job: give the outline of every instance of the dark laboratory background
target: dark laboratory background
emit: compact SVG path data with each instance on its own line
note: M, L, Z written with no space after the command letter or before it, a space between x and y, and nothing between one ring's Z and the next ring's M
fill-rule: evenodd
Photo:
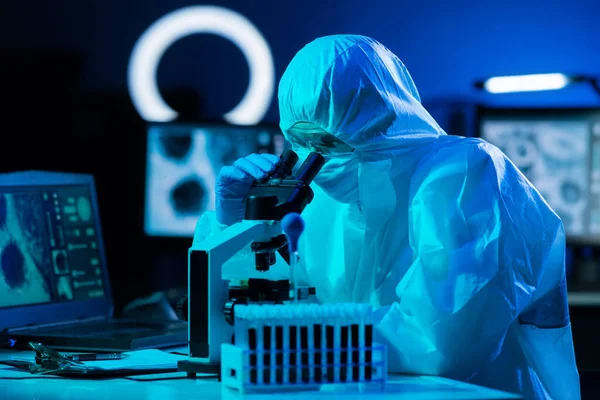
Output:
M250 74L247 60L236 45L217 34L191 34L173 43L161 58L156 77L161 96L180 116L169 124L149 125L134 107L128 87L128 66L136 42L153 23L173 11L204 2L144 0L88 2L65 0L60 2L4 1L0 7L0 83L2 138L0 145L0 168L1 172L36 169L91 173L96 180L110 276L117 310L132 299L158 291L186 287L186 253L197 214L215 203L210 194L218 166L259 146L273 150L282 146L277 132L278 112L275 95L258 128L238 130L246 138L232 147L227 135L232 129L220 124L223 115L236 106L248 88ZM355 0L323 1L230 0L210 3L237 12L249 20L263 35L273 55L276 85L288 62L301 47L318 36L340 33L364 34L381 41L404 61L416 82L426 107L450 135L482 136L501 147L530 178L564 220L569 238L567 266L577 361L582 372L600 368L600 347L595 339L600 332L600 250L598 246L600 235L600 143L600 134L599 93L584 82L553 91L494 94L476 88L476 82L494 76L552 73L593 77L600 75L600 8L595 0L547 2L528 0L495 2L465 1L384 1L376 3ZM560 122L546 131L536 124L550 117ZM202 125L208 122L217 123L212 129ZM589 132L580 130L580 126L591 126ZM178 221L176 213L187 215Z

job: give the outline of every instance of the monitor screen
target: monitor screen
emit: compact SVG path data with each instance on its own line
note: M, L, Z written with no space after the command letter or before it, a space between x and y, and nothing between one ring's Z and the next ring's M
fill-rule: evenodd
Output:
M0 187L0 308L49 303L86 300L105 296L106 270L103 264L96 225L89 187L84 185L66 185L64 186Z
M279 155L286 149L286 142L279 128L275 125L239 126L212 124L153 124L148 127L147 138L146 183L145 196L144 228L146 235L166 237L192 237L199 217L205 211L215 209L215 181L221 167L233 164L235 160L253 153L269 153Z
M600 242L600 110L509 110L490 109L480 111L479 131L482 138L500 148L531 182L561 218L569 238L589 242Z

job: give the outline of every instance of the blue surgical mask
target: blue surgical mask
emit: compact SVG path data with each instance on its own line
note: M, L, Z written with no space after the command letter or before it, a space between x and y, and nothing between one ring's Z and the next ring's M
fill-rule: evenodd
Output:
M305 158L309 152L316 152L322 155L327 161L317 176L313 181L318 185L331 197L337 201L348 204L358 202L358 173L359 163L353 147L347 144L313 124L308 122L297 122L286 133L286 137L292 145L292 149L297 152L301 159Z
M339 202L349 204L354 203L359 201L358 179L359 173L359 160L355 157L348 157L346 158L332 158L327 161L315 179L314 182L322 188L330 197Z

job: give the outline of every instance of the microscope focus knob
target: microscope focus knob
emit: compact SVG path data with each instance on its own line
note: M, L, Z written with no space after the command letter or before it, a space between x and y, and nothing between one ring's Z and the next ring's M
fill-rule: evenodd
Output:
M223 310L226 322L230 325L232 326L234 325L235 315L234 308L236 305L243 304L247 304L247 301L244 299L233 299L226 303Z
M234 312L235 300L226 303L223 310L226 322L230 325L233 326L234 322Z

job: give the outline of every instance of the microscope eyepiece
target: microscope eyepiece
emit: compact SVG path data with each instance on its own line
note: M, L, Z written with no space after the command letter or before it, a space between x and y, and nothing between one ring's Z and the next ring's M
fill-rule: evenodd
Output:
M305 206L312 201L314 194L309 185L325 164L325 159L319 154L314 152L309 154L298 170L296 174L292 175L291 170L299 158L292 150L287 150L282 155L275 171L262 180L254 182L250 191L245 199L245 211L244 220L280 220L289 212L301 213ZM259 263L264 265L264 259Z
M301 181L306 185L310 185L310 184L319 172L325 163L324 157L318 153L312 151L308 156L299 169L296 178Z
M266 177L258 182L266 182L273 178L277 179L281 179L286 178L292 175L294 168L299 159L298 155L294 151L290 150L285 150L281 155L279 160L276 165L275 170Z
M298 155L294 151L290 150L285 150L281 155L278 164L278 169L282 170L283 174L279 173L280 177L286 177L291 175L294 167L297 163L299 159Z

